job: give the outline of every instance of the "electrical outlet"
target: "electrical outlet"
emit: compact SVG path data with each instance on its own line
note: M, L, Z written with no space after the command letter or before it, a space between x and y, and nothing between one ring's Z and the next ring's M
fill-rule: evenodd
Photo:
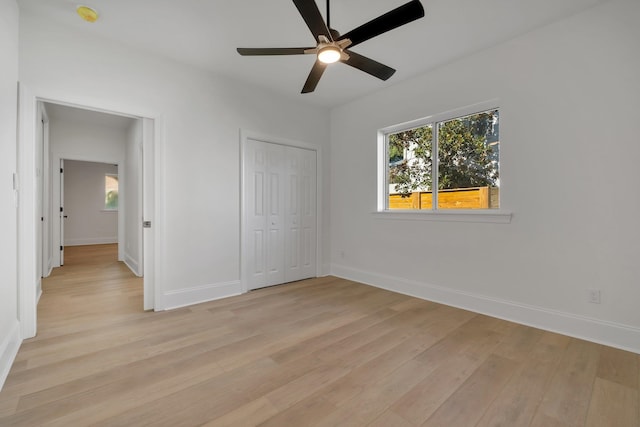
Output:
M340 250L339 253L340 258L343 259L345 258L345 252L344 250Z
M590 303L599 304L601 303L601 290L597 289L589 289L589 301Z

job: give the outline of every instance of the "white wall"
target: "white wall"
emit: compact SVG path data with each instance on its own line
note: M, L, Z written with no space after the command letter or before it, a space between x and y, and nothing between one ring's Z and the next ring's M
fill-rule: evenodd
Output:
M470 56L332 111L332 209L331 214L332 270L335 274L393 289L640 352L640 264L637 259L640 249L638 170L640 143L637 123L640 116L640 25L640 3L636 1L612 1L485 51ZM495 98L500 99L501 161L501 208L514 212L511 224L497 224L388 220L372 214L376 209L376 131L381 128ZM590 304L587 297L589 289L602 289L602 304Z
M239 134L241 129L322 146L328 141L329 116L327 111L298 102L295 98L285 99L263 90L200 70L127 48L122 45L57 27L55 23L28 16L21 16L20 79L38 96L144 116L159 117L163 124L162 135L156 146L158 175L157 208L154 224L158 248L156 285L164 300L159 302L160 307L171 307L177 301L195 302L238 292L240 288L240 205ZM320 237L328 248L327 234Z
M64 164L64 207L66 217L64 231L64 246L71 246L114 243L118 243L118 211L105 211L105 174L118 175L118 166L113 164L66 160Z
M18 25L19 17L17 3L13 0L0 0L0 71L0 201L0 237L0 271L2 275L0 282L0 390L20 344L20 335L17 310L17 277L16 238L17 234L16 195L13 189L13 175L16 171L16 119L18 67Z
M141 178L142 158L142 120L140 119L134 121L127 131L126 137L125 158L125 172L127 179L125 183L125 203L126 209L124 213L124 261L136 275L141 276L143 272L142 267L142 235L141 231L142 211L142 182Z
M125 157L126 130L106 125L99 125L95 123L86 123L70 120L51 118L49 124L52 171L58 171L60 163L60 159L107 163L119 165L124 165ZM56 210L59 206L56 202L60 200L60 174L54 173L52 177L53 190L52 192L53 208L52 218L54 218ZM78 239L104 237L112 237L101 234L88 236L88 231L81 227L74 236L64 235ZM53 240L57 246L60 234L60 221L52 221L53 229ZM122 216L121 212L116 213L108 212L100 215L118 223L118 215ZM60 255L58 251L54 251L53 263L55 267L60 266ZM64 225L74 227L74 223L78 225L75 218ZM126 182L126 174L120 171L120 181ZM79 239L70 244L82 244ZM65 208L67 215L75 215ZM97 244L97 240L90 240Z

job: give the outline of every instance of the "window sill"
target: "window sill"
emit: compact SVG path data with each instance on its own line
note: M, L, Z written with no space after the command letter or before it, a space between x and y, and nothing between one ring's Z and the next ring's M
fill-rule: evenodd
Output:
M446 211L442 210L435 211L429 210L387 210L383 211L372 212L373 216L380 219L399 220L417 220L432 221L455 222L492 223L511 223L512 212L497 210L450 210Z
M100 211L105 212L118 212L118 209L103 209Z

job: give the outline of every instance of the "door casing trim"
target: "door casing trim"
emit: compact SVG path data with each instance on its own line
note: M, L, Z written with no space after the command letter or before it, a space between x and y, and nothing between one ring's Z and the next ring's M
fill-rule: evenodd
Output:
M153 154L152 164L154 169L151 214L154 218L154 227L152 230L153 244L144 251L153 261L150 266L145 265L145 293L147 280L153 280L149 283L153 296L153 310L164 310L163 285L162 262L157 262L164 254L163 239L158 237L165 235L164 213L160 190L164 189L164 179L160 172L164 157L164 118L161 113L143 108L136 108L128 103L107 105L104 100L70 96L64 92L49 92L40 88L33 88L19 82L18 129L18 219L18 259L17 263L18 277L18 318L20 323L21 339L33 338L37 331L37 292L39 281L37 277L36 251L41 250L37 244L36 235L38 228L36 178L36 136L37 106L40 101L60 104L95 111L153 120L153 137L150 142Z

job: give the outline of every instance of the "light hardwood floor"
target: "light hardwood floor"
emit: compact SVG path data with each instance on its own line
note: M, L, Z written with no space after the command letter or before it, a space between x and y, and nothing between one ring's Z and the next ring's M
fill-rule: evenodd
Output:
M142 312L142 282L116 261L116 245L66 248L66 265L44 281L44 292L39 307L38 336L23 343L0 397L0 426L278 426L366 426L389 427L430 426L464 427L469 426L639 426L639 355L330 277L321 278L255 291L245 295L160 313Z

